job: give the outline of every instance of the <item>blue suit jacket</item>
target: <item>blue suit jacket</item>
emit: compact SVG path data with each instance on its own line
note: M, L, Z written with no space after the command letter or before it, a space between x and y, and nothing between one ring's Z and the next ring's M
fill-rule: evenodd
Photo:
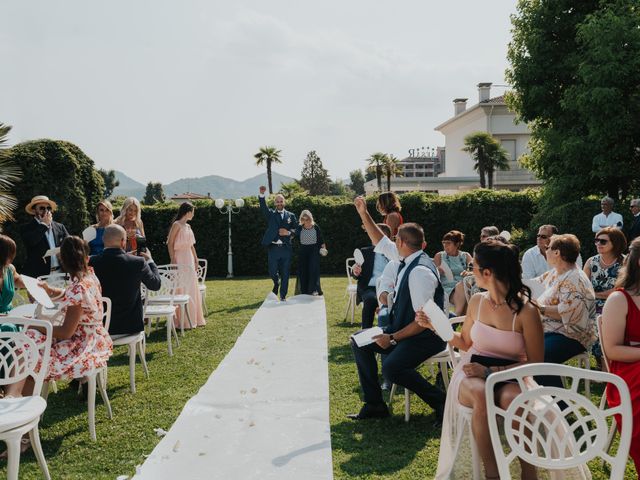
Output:
M298 224L297 217L292 213L284 209L284 215L281 217L280 213L273 209L268 208L264 197L259 197L259 201L261 210L267 221L267 229L264 234L261 242L263 246L267 246L276 241L279 240L284 244L290 247L292 238L294 235ZM280 228L285 228L292 234L289 236L280 236L278 232Z

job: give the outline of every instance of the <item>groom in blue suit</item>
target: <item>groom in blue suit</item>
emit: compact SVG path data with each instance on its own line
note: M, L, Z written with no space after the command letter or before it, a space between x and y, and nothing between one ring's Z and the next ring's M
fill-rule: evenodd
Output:
M280 194L276 195L275 200L276 209L267 208L265 197L266 187L260 186L259 202L262 212L267 221L267 229L262 239L262 245L266 247L268 252L268 267L269 275L274 282L273 293L278 295L278 288L280 292L279 296L281 301L285 301L288 290L289 273L292 254L292 245L291 241L298 224L296 216L292 213L285 210L285 198Z

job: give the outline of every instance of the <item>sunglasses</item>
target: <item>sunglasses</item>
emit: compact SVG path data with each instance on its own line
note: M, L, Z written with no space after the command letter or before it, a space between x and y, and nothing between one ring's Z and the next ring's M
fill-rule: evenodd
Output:
M609 241L608 239L598 238L597 240L596 238L594 243L597 245L605 245L610 242Z
M40 211L52 211L52 207L50 206L39 206L35 208L37 209L35 210Z
M545 239L549 239L549 236L547 235L541 234L537 234L536 237L542 239L547 240Z

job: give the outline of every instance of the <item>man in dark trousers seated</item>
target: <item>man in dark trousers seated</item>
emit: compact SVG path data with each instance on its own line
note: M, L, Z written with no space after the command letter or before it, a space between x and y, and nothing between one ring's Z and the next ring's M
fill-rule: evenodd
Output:
M381 275L388 262L387 258L382 254L374 252L374 246L369 246L360 249L365 260L363 265L355 264L352 271L353 277L357 279L357 304L363 303L362 314L362 329L372 328L375 315L378 305L378 299L376 293L376 282ZM379 223L377 225L387 238L391 238L391 228L385 224Z
M391 260L383 273L383 277L394 276L393 302L387 332L375 338L375 343L360 347L351 341L365 403L360 412L348 417L359 420L386 417L390 414L384 401L378 379L376 353L388 354L381 370L384 378L413 392L432 407L436 416L436 423L441 425L446 396L444 391L432 385L417 372L416 368L430 357L444 350L445 342L433 332L418 325L415 321L415 312L432 298L441 309L444 303L444 293L435 264L422 249L426 246L423 229L415 223L405 223L399 229L394 245L375 224L368 213L363 199L356 199L355 206L372 241L376 246L376 252L383 251Z
M126 253L126 232L122 227L113 223L105 228L103 239L104 243L104 250L101 254L90 257L90 264L94 269L95 273L101 284L103 296L110 298L112 302L112 310L109 331L110 335L129 335L144 331L143 314L143 305L140 291L141 283L145 285L149 290L156 291L161 288L161 278L148 250L143 252L139 252L139 256Z

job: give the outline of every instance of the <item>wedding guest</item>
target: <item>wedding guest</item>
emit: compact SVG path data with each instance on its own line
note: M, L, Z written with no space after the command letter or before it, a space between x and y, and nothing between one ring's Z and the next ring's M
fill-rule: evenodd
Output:
M595 240L596 248L598 253L594 256L589 258L584 266L584 272L591 281L595 294L595 298L596 314L601 314L605 302L608 297L614 290L617 278L624 259L624 253L627 248L627 241L623 232L615 227L606 227L597 232Z
M0 314L9 312L12 307L12 302L15 292L16 287L21 288L26 288L20 276L12 263L16 254L16 244L10 237L0 234ZM0 329L3 327L0 324Z
M461 332L455 332L450 344L461 351L462 357L455 369L448 388L436 479L449 479L455 469L467 467L470 463L457 460L458 432L465 427L458 419L460 405L473 409L471 427L485 470L486 478L498 479L498 471L489 433L485 392L485 380L491 373L527 363L541 362L544 354L543 329L538 311L530 301L530 290L522 284L517 248L494 239L477 245L474 249L473 270L478 285L487 291L474 295L470 300L467 314ZM519 385L506 383L496 389L496 398L500 407L506 409L512 400L520 391ZM416 314L415 321L420 327L434 329L426 315L420 309ZM522 478L535 478L535 467L521 461ZM456 478L471 478L465 474L456 471Z
M486 239L490 237L499 235L500 231L497 226L486 226L481 229L480 238L480 242L482 242L486 240Z
M630 200L630 209L633 216L633 220L628 232L628 238L629 242L636 238L640 235L640 198Z
M467 252L459 250L464 242L465 235L461 232L456 230L452 230L444 235L442 241L443 251L436 253L434 257L434 262L438 268L445 293L446 298L449 298L455 287L467 273L468 266L472 260L471 255Z
M638 345L640 341L640 239L634 239L631 244L625 266L621 271L616 286L616 290L607 299L603 310L601 332L602 336L601 340L604 351L609 362L609 368L610 372L623 378L629 388L631 398L633 419L631 445L629 453L634 462L636 471L640 473L640 349ZM606 396L609 408L614 408L620 405L620 396L618 390L607 384ZM617 429L621 430L621 423L618 418Z
M112 352L112 341L103 325L103 308L100 284L89 264L88 247L84 240L75 236L68 236L62 243L60 250L61 262L65 272L69 274L71 282L65 289L52 287L42 281L42 286L50 297L55 298L61 297L60 303L63 320L62 325L53 325L53 340L49 364L43 367L47 369L46 380L55 380L81 378L92 371L105 367ZM33 388L33 381L31 377L9 386L6 394L12 396L31 395ZM35 327L26 332L39 345L44 344L46 335Z
M608 227L614 227L619 229L623 229L623 217L619 213L613 212L614 200L610 197L606 196L601 199L601 206L602 212L594 216L592 222L592 231L596 233L603 228Z
M403 224L404 222L401 212L401 204L397 194L391 192L380 193L377 200L376 207L378 211L383 217L383 223L389 226L392 232L391 239L395 239L399 226Z
M144 225L141 218L141 205L138 199L134 197L127 197L124 202L119 216L115 219L115 223L122 226L127 233L127 237L126 252L137 252L137 237L146 237L144 229Z
M357 279L357 294L356 298L357 304L363 303L362 312L362 321L361 325L363 329L372 327L378 305L378 301L376 293L376 284L388 262L388 260L384 255L374 252L374 246L368 246L360 249L365 260L363 265L354 264L352 271L352 275ZM391 230L387 224L378 223L377 226L388 239L391 235Z
M322 294L322 290L320 284L320 255L326 251L326 246L320 229L314 221L313 216L309 210L303 210L300 215L299 225L296 229L295 235L299 238L300 244L300 248L298 257L298 267L297 286L296 293L304 294L317 296Z
M193 268L190 272L187 279L183 279L183 283L180 286L178 293L188 294L190 298L188 306L190 318L194 327L207 325L203 313L201 296L197 280L198 259L195 247L195 238L191 226L187 223L193 219L195 212L194 206L189 202L183 202L180 206L172 224L168 237L167 242L171 263L181 265L187 265ZM179 327L181 320L178 314L174 319L175 325Z
M545 291L537 300L543 321L545 345L544 352L544 361L550 363L562 363L579 354L588 350L596 339L595 310L595 294L590 280L576 264L580 248L580 241L573 234L553 235L547 250L547 261L553 269L536 278L545 286ZM555 376L535 378L539 384L562 388L561 378Z
M91 226L95 231L95 238L88 242L90 249L90 256L102 253L104 246L103 237L106 227L114 223L113 214L113 208L111 203L107 200L102 200L97 204L96 211L96 217L97 223Z
M555 225L543 225L539 227L536 237L536 245L526 250L522 258L522 265L523 279L531 279L541 275L550 269L546 258L546 254L551 237L559 232Z
M26 212L34 217L32 221L22 226L20 230L22 240L26 250L26 259L22 270L25 275L36 277L49 274L60 270L60 262L57 255L43 257L48 250L59 247L64 239L69 235L65 226L53 220L53 214L57 209L57 204L44 195L39 195L32 198L31 202L25 207Z
M109 334L112 336L138 333L144 330L143 315L143 304L140 292L141 283L145 285L149 290L156 291L161 288L161 279L156 266L148 250L135 255L125 254L126 238L126 232L120 225L112 224L104 227L104 249L101 253L90 258L90 264L100 282L103 295L111 299L112 307Z
M262 186L259 189L259 201L261 210L267 222L267 229L262 238L261 244L267 248L269 275L274 283L272 291L277 297L278 293L281 301L285 301L287 296L292 252L292 238L296 231L297 219L295 215L285 209L285 197L279 193L275 198L275 209L268 209L265 198L266 187Z

